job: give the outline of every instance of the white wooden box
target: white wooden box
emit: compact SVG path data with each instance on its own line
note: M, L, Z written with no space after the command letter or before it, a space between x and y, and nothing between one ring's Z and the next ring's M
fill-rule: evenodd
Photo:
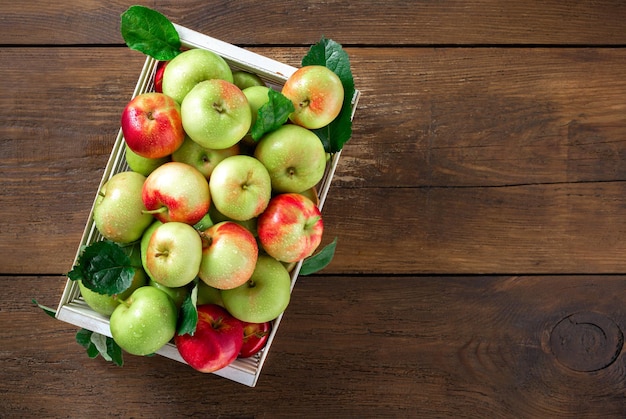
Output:
M174 25L179 34L183 48L201 48L213 51L224 58L233 70L242 70L258 74L267 85L280 91L286 79L298 69L293 67L178 25ZM90 309L80 295L78 284L68 279L57 310L56 316L59 320L111 337L108 317L99 314ZM265 348L253 357L235 360L231 365L213 373L251 387L255 386L283 315L273 321L272 330ZM120 128L98 189L115 174L119 172L129 170L124 157L125 148L124 139ZM154 90L153 80L158 61L150 57L147 57L132 97L136 95ZM327 166L325 175L318 186L319 206L322 210L341 152L333 155ZM92 218L93 206L74 260L74 265L83 247L102 239L96 228ZM156 353L185 364L173 343L168 343ZM302 262L291 271L291 288L295 285ZM354 114L360 93L356 90L352 105L352 116Z

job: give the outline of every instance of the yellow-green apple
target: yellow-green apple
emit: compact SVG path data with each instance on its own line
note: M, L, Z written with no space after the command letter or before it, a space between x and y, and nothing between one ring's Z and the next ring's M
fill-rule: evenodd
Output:
M210 51L202 49L190 49L184 51L168 62L163 74L162 87L163 93L171 97L179 103L181 103L186 95L199 83L206 80L215 79L222 79L233 83L233 77L231 69L222 57Z
M145 208L159 220L163 222L174 221L182 222L193 225L201 220L207 213L210 206L211 199L208 182L204 175L194 167L180 162L168 162L158 167L146 178L142 191L142 198Z
M123 171L115 174L104 184L98 193L94 205L93 218L96 228L105 238L118 243L124 244L139 240L145 230L153 221L152 215L145 213L145 208L141 196L146 177L133 171Z
M178 222L166 222L156 228L151 234L145 254L147 270L153 280L168 287L180 287L188 284L195 279L199 271L202 255L202 241L198 232L189 224Z
M241 286L228 290L222 290L221 293L224 306L232 315L242 321L254 323L261 323L273 320L283 313L289 303L291 286L289 274L283 264L269 255L259 254L254 272L249 280Z
M292 122L309 129L321 128L327 125L337 117L341 110L344 98L344 90L340 79L334 72L326 67L318 65L308 65L300 68L289 77L282 89L282 94L293 102L295 110L289 117Z
M215 167L209 180L209 188L213 204L219 212L230 219L243 221L255 218L264 211L271 197L271 178L265 166L259 161L253 157L245 155L239 155L226 158Z
M180 309L184 301L187 297L189 293L189 289L187 286L175 287L168 287L150 279L148 285L155 287L165 292L172 300L178 309Z
M170 155L183 143L185 137L182 122L180 105L170 97L161 93L149 92L138 95L127 104L122 113L121 126L125 142L133 152L141 156L149 158L161 158Z
M319 209L312 201L301 194L295 193L287 193L273 196L266 210L258 217L257 226L259 240L263 249L270 255L280 261L289 263L301 260L311 255L319 245L322 239L323 231L323 220Z
M201 280L212 287L220 289L229 289L234 288L246 282L251 276L256 264L258 253L258 244L252 233L242 226L232 221L224 221L214 225L200 233L203 243L202 258L198 275Z
M270 175L273 190L277 192L302 192L316 185L323 177L326 165L326 155L323 145L318 137L311 131L297 125L287 124L267 134L261 138L255 150L254 155L267 169Z
M110 331L115 342L125 351L134 355L148 355L154 353L173 338L175 334L177 321L177 309L169 296L157 288L149 286L142 286L134 291L131 295L117 306L110 317Z
M154 88L155 92L162 93L162 84L164 71L168 61L159 61L156 68L155 72L154 81Z
M244 337L243 338L243 344L239 354L239 358L247 358L254 355L263 349L267 342L272 329L271 322L255 323L243 322Z
M208 285L202 281L198 281L197 298L197 306L208 304L215 304L219 305L223 307L223 302L221 298L221 290L215 288Z
M135 271L131 284L126 290L119 294L110 295L106 294L101 294L91 290L85 286L79 279L78 283L81 294L86 303L96 312L106 316L110 316L121 300L125 300L138 288L147 284L147 276L142 266L140 254L140 247L138 243L135 243L128 248L128 254L131 264Z
M265 84L261 78L256 74L246 71L238 70L232 72L233 78L233 83L242 90L249 87L254 86L264 86Z
M205 373L210 373L226 367L236 359L243 343L243 328L242 323L231 315L220 305L209 304L197 306L198 320L194 335L188 334L176 335L174 341L180 355L193 369Z
M147 176L158 167L167 162L170 161L170 156L166 156L161 158L149 158L141 156L132 151L126 144L125 146L125 158L126 162L131 170L138 173Z
M212 149L204 147L197 143L187 136L183 143L171 156L173 161L189 164L197 169L208 179L216 165L221 161L227 157L239 154L240 150L239 142L228 148L222 149Z
M199 83L184 97L181 107L182 124L185 131L192 140L204 147L214 149L222 149L231 147L240 141L247 133L251 124L251 111L246 97L240 89L232 83L219 79L211 79Z

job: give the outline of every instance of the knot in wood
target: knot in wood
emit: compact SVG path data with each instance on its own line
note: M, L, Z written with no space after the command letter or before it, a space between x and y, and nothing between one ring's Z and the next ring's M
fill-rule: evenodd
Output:
M558 362L564 366L575 371L588 372L600 370L609 366L616 360L622 349L624 341L623 333L614 321L602 314L591 312L584 312L570 315L561 320L553 329L550 336L550 347Z

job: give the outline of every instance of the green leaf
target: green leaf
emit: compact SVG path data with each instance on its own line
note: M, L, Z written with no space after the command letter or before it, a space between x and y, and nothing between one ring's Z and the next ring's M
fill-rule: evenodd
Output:
M107 337L106 344L107 352L111 358L113 363L114 363L118 366L123 366L123 356L121 347L111 338Z
M107 337L101 334L97 333L92 333L90 339L91 342L96 348L102 357L107 361L111 361L112 359L107 352L107 348L106 341Z
M319 271L325 268L332 260L334 256L335 251L337 242L337 237L332 242L325 246L321 251L314 255L304 260L300 270L299 274L303 276L309 275Z
M159 60L165 61L170 60L181 53L181 43L179 35L171 21L161 13L157 11L144 6L135 5L128 8L121 16L121 34L127 45L131 49L136 50Z
M80 280L87 288L100 294L113 295L121 293L130 287L135 273L135 267L132 266L131 261L125 250L115 243L110 241L99 241L93 243L85 248L79 257L77 263L67 275L72 280Z
M91 339L93 332L86 329L82 329L77 332L76 337L76 341L82 346L86 349L87 354L90 358L94 358L98 356L99 352L97 348L93 343Z
M269 132L275 130L284 124L287 120L289 116L295 109L293 103L281 93L269 88L268 95L269 100L259 108L256 121L251 130L251 135L254 140L257 141L264 135Z
M85 348L87 348L92 345L91 338L92 331L85 329L80 329L76 334L76 342L78 343Z
M34 298L30 300L41 309L48 315L54 318L56 317L56 310L50 308L46 306L39 304Z
M198 320L198 314L196 306L197 302L198 283L196 278L196 281L192 290L186 297L181 306L180 321L177 330L177 334L181 335L186 334L194 335Z
M96 333L86 329L80 329L76 335L76 341L86 349L87 355L91 358L96 358L99 354L107 361L111 361L119 366L123 366L122 350L112 338Z
M332 153L339 152L352 136L352 101L355 91L354 81L352 75L349 57L340 44L330 39L323 37L320 41L311 47L308 52L302 60L302 66L311 65L320 65L325 66L334 72L338 76L342 83L344 90L344 100L341 112L329 125L320 129L314 130L324 145L327 152Z

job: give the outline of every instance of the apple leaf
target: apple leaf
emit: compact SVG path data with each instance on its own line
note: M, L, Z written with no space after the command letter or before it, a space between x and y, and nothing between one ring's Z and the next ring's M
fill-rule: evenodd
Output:
M302 60L302 66L313 65L321 65L326 67L333 71L338 76L342 83L344 90L344 101L340 114L327 126L314 131L321 140L324 145L327 152L332 153L339 152L352 136L352 100L355 93L355 87L348 54L343 49L341 45L333 40L323 37L320 41L312 46Z
M128 47L150 56L158 60L165 61L170 60L181 53L181 43L179 35L171 21L161 13L157 11L144 6L135 5L128 8L121 16L121 33Z
M34 298L30 300L33 302L31 303L33 303L45 312L45 313L54 318L56 317L56 310L54 310L46 306L39 304Z
M67 275L70 280L81 280L84 286L91 290L102 294L113 295L121 293L130 287L135 273L135 267L131 266L131 261L125 250L115 243L110 241L96 241L85 248L79 257L77 263Z
M107 361L111 361L119 366L123 366L123 357L122 350L112 338L96 333L86 329L80 329L76 335L76 342L85 348L89 357L94 358L100 355Z
M186 297L181 306L181 312L180 316L181 318L177 330L178 335L188 334L193 335L195 332L198 320L198 314L196 306L197 302L197 297L198 285L197 278L192 290Z
M300 270L299 274L303 276L309 275L319 271L325 268L333 259L337 243L337 237L332 242L325 246L321 251L314 255L304 260Z
M251 137L257 142L261 137L267 133L277 129L285 123L290 115L295 109L293 103L281 93L270 88L268 92L269 100L259 108L256 121L251 130Z

